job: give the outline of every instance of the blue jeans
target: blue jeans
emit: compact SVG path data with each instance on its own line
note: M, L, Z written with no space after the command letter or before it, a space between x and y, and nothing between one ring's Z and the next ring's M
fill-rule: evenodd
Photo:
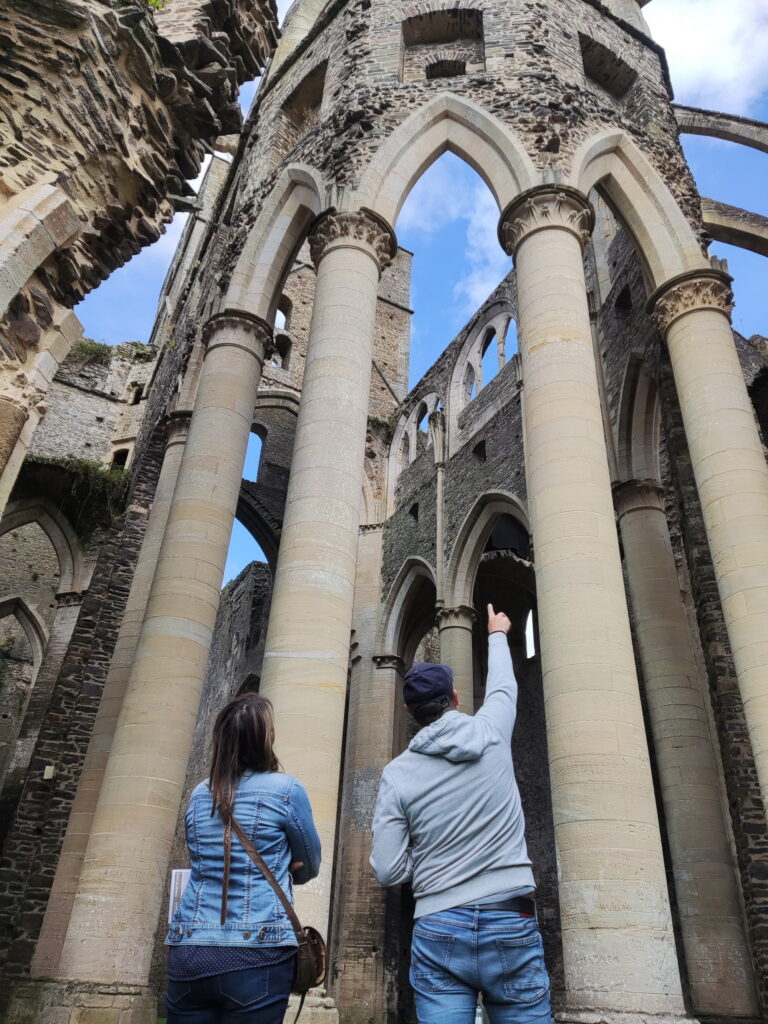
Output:
M296 966L295 958L278 964L216 975L191 981L178 981L169 979L166 996L167 1024L282 1024L293 982Z
M510 911L484 910L464 907L439 912L416 920L413 934L410 979L414 990L419 1024L473 1024L478 996L482 992L484 1007L492 1024L549 1024L551 1017L549 980L543 957L542 942L536 919Z

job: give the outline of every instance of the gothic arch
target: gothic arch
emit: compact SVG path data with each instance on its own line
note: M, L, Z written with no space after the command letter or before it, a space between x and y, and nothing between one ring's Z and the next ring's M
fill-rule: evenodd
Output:
M446 577L446 605L450 607L472 606L475 581L483 552L494 525L501 515L509 515L518 521L530 533L528 517L522 502L513 494L501 490L481 495L464 520L453 549Z
M423 107L409 116L384 143L363 175L352 207L368 206L394 226L404 202L415 183L440 156L449 151L466 161L484 179L502 210L520 193L532 187L538 182L538 175L530 158L509 128L480 106L468 99L447 93L441 93Z
M709 265L694 231L662 177L632 140L622 132L606 130L586 142L576 154L569 182L586 195L595 187L619 216L635 240L653 289L678 275L694 269L708 269Z
M60 572L59 588L62 592L81 591L87 588L88 581L81 548L76 533L67 519L53 503L43 498L14 500L7 505L5 513L0 521L0 536L33 522L39 525L52 543L58 559Z
M660 481L659 445L660 431L660 406L657 388L643 359L636 354L632 354L626 370L619 411L618 434L618 444L617 448L620 480L636 479Z
M419 456L418 433L418 425L422 418L441 408L442 398L438 392L433 391L426 387L410 405L409 410L401 415L390 443L387 467L388 491L387 503L388 515L394 511L397 482L403 469Z
M410 608L425 582L435 588L435 572L431 565L421 558L415 556L406 560L389 592L382 611L380 631L380 651L403 657L406 640L406 623L409 618Z
M246 243L236 265L227 294L220 308L239 309L257 315L273 324L281 297L284 282L313 221L325 207L326 186L318 172L309 167L296 164L286 168L249 233Z
M498 299L484 309L483 315L477 318L458 355L453 367L447 399L448 452L449 457L459 448L459 416L471 399L468 394L472 383L478 382L478 388L486 383L482 378L482 345L486 332L490 329L494 329L498 338L504 339L511 323L516 317L513 305L508 299ZM474 429L479 429L476 423Z
M22 595L14 594L0 598L0 619L13 615L21 626L29 641L33 657L33 669L36 673L42 661L48 638L48 631L42 618L26 600Z

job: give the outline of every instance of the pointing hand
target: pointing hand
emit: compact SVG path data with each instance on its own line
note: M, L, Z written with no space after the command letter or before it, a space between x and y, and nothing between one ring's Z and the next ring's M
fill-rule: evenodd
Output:
M507 635L511 628L511 622L505 613L502 612L496 613L492 604L488 604L488 630L489 634L496 632L502 632Z

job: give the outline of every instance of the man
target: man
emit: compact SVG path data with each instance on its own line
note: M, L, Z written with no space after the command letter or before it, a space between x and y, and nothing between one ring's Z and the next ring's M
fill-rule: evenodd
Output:
M416 903L410 975L420 1024L473 1024L479 992L492 1024L544 1024L551 1019L549 985L533 898L534 880L524 835L525 824L512 761L511 743L516 713L517 690L508 643L509 618L488 605L489 665L485 703L473 718L460 712L451 669L443 665L416 664L405 677L404 696L407 708L421 728L406 751L384 768L374 818L371 864L378 880L387 887L411 880Z

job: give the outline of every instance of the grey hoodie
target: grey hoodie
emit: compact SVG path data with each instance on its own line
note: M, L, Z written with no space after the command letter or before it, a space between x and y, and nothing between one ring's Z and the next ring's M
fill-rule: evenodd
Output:
M406 751L385 767L380 784L373 825L371 865L380 884L389 886L412 880L417 918L515 889L532 890L535 885L525 842L525 823L513 767L511 741L516 712L517 690L507 638L501 632L489 636L489 667L485 702L474 718L453 710L419 732Z

